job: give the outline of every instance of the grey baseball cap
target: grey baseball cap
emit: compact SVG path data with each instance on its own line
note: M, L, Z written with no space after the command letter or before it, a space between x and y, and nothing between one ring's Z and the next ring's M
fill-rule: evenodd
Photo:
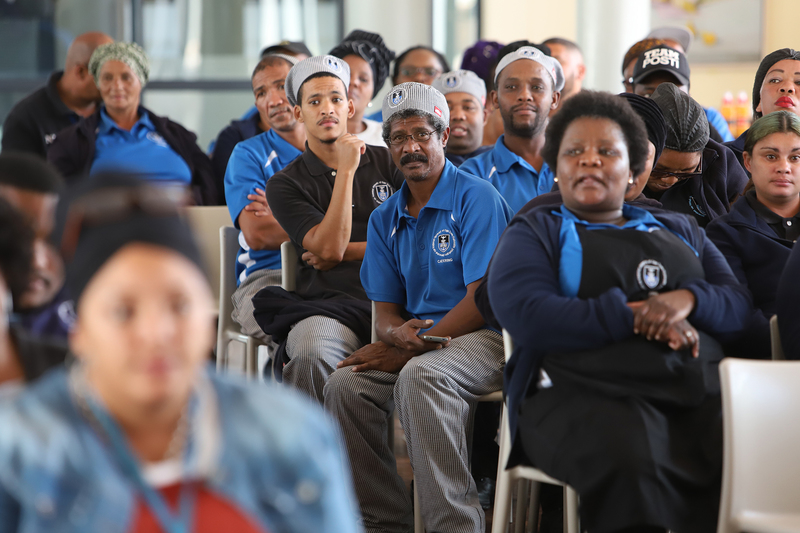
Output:
M299 62L289 70L285 83L285 91L290 104L293 106L298 104L297 100L299 91L304 82L310 77L319 73L328 73L342 80L346 89L349 87L350 79L350 71L349 66L343 59L328 55L308 58Z
M443 74L432 83L432 86L444 95L455 92L462 92L467 93L475 97L484 105L486 97L486 90L484 81L473 72L468 70L455 70Z
M443 94L434 87L415 82L406 82L393 87L383 100L382 109L383 123L389 122L396 113L410 109L430 114L435 118L441 119L446 127L449 126L449 110L447 102Z
M562 68L559 62L554 58L546 55L536 48L529 46L524 46L504 56L497 65L494 82L496 87L500 73L503 69L513 62L525 59L535 61L544 67L551 76L554 82L555 91L560 92L564 87L565 82Z
M664 26L652 30L646 37L647 38L666 40L670 40L679 43L685 53L689 51L693 38L692 34L686 27Z

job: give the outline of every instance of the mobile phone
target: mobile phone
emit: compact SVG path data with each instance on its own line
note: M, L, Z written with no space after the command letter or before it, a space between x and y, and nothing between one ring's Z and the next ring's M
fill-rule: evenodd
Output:
M423 340L428 342L443 343L448 342L450 339L446 337L426 335L421 334L417 336Z

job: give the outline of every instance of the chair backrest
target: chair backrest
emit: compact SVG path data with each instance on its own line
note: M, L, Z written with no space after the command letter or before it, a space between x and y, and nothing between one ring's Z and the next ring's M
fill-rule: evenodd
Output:
M507 363L510 359L514 349L513 339L512 339L510 334L507 330L503 329L502 332L504 346L504 350L505 362Z
M780 513L797 513L800 496L800 462L797 451L800 440L800 378L800 362L788 361L776 362L725 358L720 365L724 424L724 460L723 485L718 532L738 531L734 518L749 512Z
M216 284L220 274L220 237L219 228L225 226L233 226L227 206L191 206L184 209L184 214L190 225L197 241L212 288L213 294L218 303L220 295L220 287Z
M779 330L777 315L773 315L770 320L771 351L773 360L785 360L786 358L782 346Z
M284 241L281 245L281 274L282 278L281 287L285 290L289 292L295 291L296 285L296 274L298 257L295 249L291 241Z

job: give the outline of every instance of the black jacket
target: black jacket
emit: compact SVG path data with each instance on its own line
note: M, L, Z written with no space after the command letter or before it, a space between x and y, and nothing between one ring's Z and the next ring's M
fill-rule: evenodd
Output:
M38 89L17 103L8 114L3 125L2 151L14 150L36 154L43 158L47 158L47 151L59 132L78 122L82 118L66 106L59 97L57 85L63 74L63 70L52 74L45 86Z
M750 290L753 299L754 309L749 325L735 341L727 343L725 347L726 354L740 357L769 359L771 354L769 320L776 312L776 302L779 281L793 246L793 241L780 238L764 219L758 216L745 197L741 197L733 206L731 212L712 221L706 228L708 238L715 244L725 257L738 280Z
M159 116L140 106L140 112L147 112L156 130L176 153L185 161L189 168L192 176L191 184L196 203L200 205L224 205L224 188L215 182L210 161L207 156L196 144L196 135L177 123L165 117ZM49 150L47 157L64 176L68 184L72 183L89 174L95 156L96 139L100 117L100 108L94 114L61 132Z

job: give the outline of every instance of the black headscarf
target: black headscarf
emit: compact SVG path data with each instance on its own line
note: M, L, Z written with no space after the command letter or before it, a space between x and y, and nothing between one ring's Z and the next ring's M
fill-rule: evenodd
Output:
M775 63L785 59L800 60L800 52L794 50L789 48L785 48L774 51L763 58L756 72L752 96L752 105L755 118L761 118L762 113L755 111L760 102L760 91L766 75Z
M663 114L657 104L649 98L631 93L622 93L618 96L625 98L634 110L644 121L647 131L649 141L655 146L655 154L654 165L658 160L665 146L667 133L665 120Z
M389 75L391 62L395 57L395 52L388 48L379 34L369 32L361 30L354 30L344 38L342 42L331 50L329 54L342 59L348 55L357 55L370 64L373 72L373 98L380 91Z
M142 179L134 176L114 173L100 173L88 179L63 199L58 210L58 216L62 217L62 249L76 227L80 231L74 235L76 240L67 252L67 286L70 297L78 303L83 292L93 277L111 257L128 244L135 242L157 245L182 254L205 273L201 255L188 224L179 214L178 206L149 208L146 204L119 210L115 215L111 209L106 220L93 220L89 217L80 222L80 202L92 202L97 193L105 192L122 197L130 191L154 193L153 197L164 194L162 190Z

